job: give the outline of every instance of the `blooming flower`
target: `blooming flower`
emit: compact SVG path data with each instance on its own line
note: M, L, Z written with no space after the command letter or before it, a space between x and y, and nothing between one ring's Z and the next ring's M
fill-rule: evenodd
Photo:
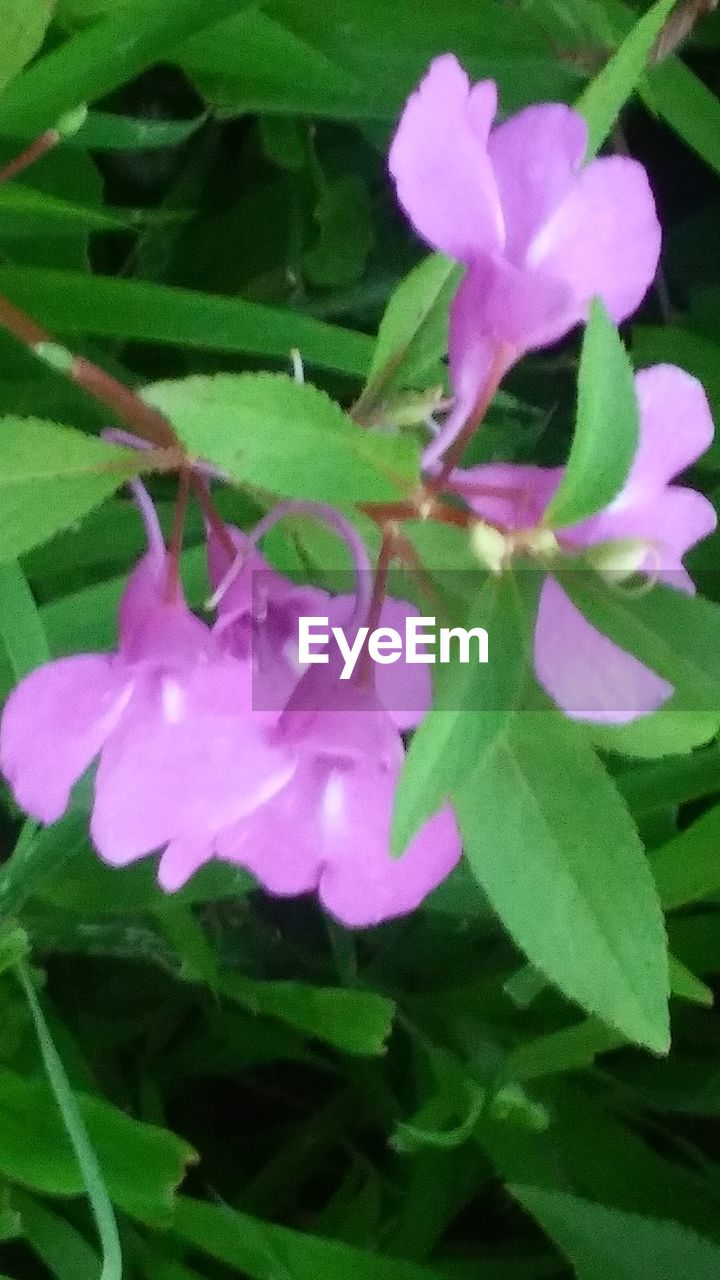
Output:
M68 807L71 789L99 754L91 826L92 840L105 861L120 866L164 847L159 876L165 888L172 888L212 855L212 835L262 802L287 781L295 765L288 753L269 743L267 721L251 714L250 667L224 652L208 627L193 616L179 592L168 598L168 559L154 514L143 500L151 547L129 579L119 610L119 645L116 654L81 654L42 665L25 678L9 697L0 726L0 765L19 804L38 821L52 824Z
M442 809L419 831L400 860L390 856L390 834L394 793L405 754L399 732L371 689L356 680L340 686L325 669L312 668L300 681L278 724L277 741L297 760L293 779L256 813L230 827L216 839L217 857L245 866L272 894L285 895L317 892L325 908L347 927L367 927L411 911L451 872L461 856L460 841L451 809Z
M649 573L684 591L695 590L681 560L690 548L714 530L717 521L713 506L701 493L670 482L704 452L713 438L713 424L705 392L698 380L672 365L658 365L640 372L634 380L639 404L640 434L637 452L623 489L606 508L581 523L555 532L560 548L574 552L607 544L606 564L620 567L629 550L634 569ZM569 717L621 723L658 709L673 692L669 684L599 632L580 613L551 574L542 586L534 640L534 664L539 682ZM451 483L480 517L513 532L537 528L562 478L563 470L510 464L492 464L454 472Z
M622 156L603 157L583 167L587 146L587 126L579 113L560 103L528 107L493 129L498 97L494 82L487 80L473 85L453 55L436 58L403 112L390 151L389 163L400 203L419 234L433 247L465 263L467 270L450 312L450 363L456 404L441 433L426 451L427 465L435 464L457 434L489 382L498 379L521 353L555 342L585 318L592 296L600 296L616 322L635 311L655 275L660 249L660 229L645 171L639 163Z
M213 530L208 531L209 574L213 588L220 588L216 634L232 654L253 661L253 701L256 708L282 710L305 670L298 658L299 617L327 617L329 627L342 626L351 642L354 638L352 617L362 618L365 606L353 594L333 594L313 586L296 584L272 567L257 549L255 540L231 525L226 529L241 558L241 566L233 574L230 557ZM374 667L375 688L380 702L402 732L416 727L431 706L431 683L427 667L407 663L403 655L396 664ZM419 613L411 603L388 596L382 606L377 626L403 631L406 617ZM360 589L369 596L373 575L368 563L356 558L356 573Z

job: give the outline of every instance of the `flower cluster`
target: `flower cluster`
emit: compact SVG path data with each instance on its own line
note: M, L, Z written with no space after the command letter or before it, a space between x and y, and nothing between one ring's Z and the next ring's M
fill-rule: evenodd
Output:
M347 926L366 926L411 910L450 872L461 854L452 812L442 810L418 834L401 862L390 855L390 828L394 791L405 754L400 731L422 715L430 700L426 673L400 670L397 680L415 683L402 705L418 707L417 716L404 711L396 724L371 682L361 678L340 685L332 671L298 670L290 652L300 614L322 612L347 619L347 599L297 585L270 568L249 537L230 527L223 542L215 532L208 537L210 576L216 586L233 566L227 547L237 548L239 566L221 599L217 621L211 626L195 617L183 597L153 509L140 485L135 485L148 532L149 549L130 577L119 608L118 652L67 657L36 669L10 694L0 728L0 765L20 805L39 822L53 823L66 811L73 786L98 756L90 831L95 848L108 863L121 867L160 849L159 881L168 892L179 888L199 867L215 857L245 867L273 894L291 895L316 891L326 908ZM267 679L284 704L279 712L254 710L253 679ZM394 621L412 607L389 599L381 615ZM252 589L259 579L262 601Z
M348 926L367 926L410 911L450 873L461 853L451 808L444 807L418 832L401 860L389 853L395 787L405 758L402 733L416 726L430 704L426 669L359 667L344 685L331 666L300 668L294 647L300 615L325 615L356 634L368 620L397 625L413 606L371 593L368 556L353 526L332 509L282 503L250 534L217 525L208 528L208 565L217 613L212 624L191 613L147 493L134 484L148 534L148 550L130 577L120 605L118 651L65 658L34 670L9 697L0 728L0 766L19 804L38 821L52 824L67 809L74 785L97 759L91 825L93 843L105 861L118 867L160 850L159 883L172 892L212 858L244 866L274 895L316 892L327 910ZM645 171L631 159L610 156L584 164L588 138L582 117L564 105L533 106L493 128L497 89L489 80L473 86L453 56L438 57L405 108L390 150L390 168L401 204L423 239L467 267L449 316L452 408L424 455L428 483L443 486L493 540L496 569L521 545L633 568L691 591L682 556L715 527L715 512L703 496L670 482L704 451L713 433L701 385L677 368L660 366L637 375L641 441L626 485L606 509L573 527L553 532L543 520L564 471L509 463L459 469L451 448L481 414L504 374L524 352L553 343L587 318L590 301L598 295L617 322L638 307L657 269L661 233ZM621 722L649 713L668 699L672 687L584 620L551 571L543 583L535 633L535 669L541 685L569 717ZM267 564L257 546L273 522L301 509L324 520L348 542L358 572L355 596L337 596L293 582Z

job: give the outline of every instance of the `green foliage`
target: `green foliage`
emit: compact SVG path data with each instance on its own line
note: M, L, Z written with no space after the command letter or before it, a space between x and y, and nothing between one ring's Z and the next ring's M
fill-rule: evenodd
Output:
M454 796L469 863L495 910L530 961L570 997L632 1039L661 1053L669 1046L667 961L660 908L635 827L623 802L593 752L584 745L577 731L552 713L537 712L518 716Z
M132 452L105 443L58 424L39 420L9 417L0 421L0 560L11 560L70 524L99 504L140 468L138 459Z
M413 915L355 934L327 918L310 895L287 901L264 894L244 868L212 861L171 897L158 887L156 855L119 870L100 861L88 836L93 773L78 782L68 812L48 829L24 819L3 781L0 794L0 1280L391 1280L705 1280L720 1273L718 1032L713 1004L720 966L720 596L717 534L687 558L698 593L604 581L576 563L556 576L588 621L673 684L674 697L656 713L629 725L573 723L551 709L532 679L534 625L543 556L521 544L519 572L485 573L455 496L420 493L420 454L441 397L448 397L448 314L463 268L417 242L397 210L385 169L388 140L404 101L433 56L452 49L475 78L497 79L501 117L540 100L575 104L588 121L590 155L627 149L645 162L666 229L661 274L622 339L597 300L584 333L522 359L507 375L466 455L473 461L569 466L544 521L558 531L601 511L623 489L638 441L631 364L677 363L701 379L719 416L720 19L700 5L616 0L451 0L425 5L406 0L0 0L0 169L70 112L80 115L58 147L0 187L0 293L22 311L30 349L49 331L44 361L0 333L0 695L49 658L114 649L121 591L146 542L125 482L145 471L166 539L172 538L177 483L162 459L103 441L100 431L124 419L109 383L73 357L91 361L165 415L193 456L215 467L211 495L222 517L248 530L275 498L332 503L378 556L381 517L367 505L400 503L397 590L447 626L488 629L489 663L434 667L434 708L410 735L396 800L392 843L402 869L410 840L439 807L453 804L467 857ZM351 590L348 549L324 527L299 516L271 531L262 552L295 580ZM192 492L179 564L187 599L201 618L209 592L202 511ZM719 503L717 442L684 481ZM296 352L308 372L305 384L287 376Z
M144 399L167 416L190 452L215 464L232 479L286 497L343 503L381 501L405 496L419 479L419 452L410 441L359 430L323 392L309 384L297 384L285 375L247 374L239 376L219 375L213 378L197 377L185 382L157 384L145 390Z
M545 514L544 521L552 528L577 523L607 506L621 489L627 477L638 442L638 412L630 363L616 330L600 301L594 299L584 337L578 379L578 397L576 429L565 475Z

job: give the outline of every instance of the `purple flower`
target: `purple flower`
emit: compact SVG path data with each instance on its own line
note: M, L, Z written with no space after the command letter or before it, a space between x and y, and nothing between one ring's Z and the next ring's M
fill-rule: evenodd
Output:
M119 609L119 647L114 654L84 654L51 662L31 672L10 695L0 725L0 765L19 804L39 822L54 823L67 808L72 787L99 755L91 825L92 840L104 860L120 866L164 847L159 876L165 888L172 888L212 854L211 836L266 800L287 781L295 765L289 753L270 743L268 718L251 714L251 667L224 652L209 628L192 615L179 591L167 591L171 580L168 559L154 515L144 504L151 548L131 575Z
M563 104L530 106L493 129L498 94L492 80L472 85L454 55L437 57L405 108L391 147L389 162L399 201L418 232L431 246L463 262L468 268L450 313L450 361L456 407L426 454L427 465L435 464L457 434L490 381L497 380L522 352L554 343L585 318L592 296L600 296L616 322L636 310L655 275L660 249L660 229L645 171L639 163L622 156L605 157L582 167L587 147L587 128L581 115Z
M215 633L229 652L253 663L253 700L255 707L282 709L305 671L298 658L298 627L300 616L328 617L328 627L343 627L349 643L353 641L360 621L364 620L372 584L370 563L355 556L358 587L365 600L349 594L334 595L317 587L296 584L269 565L256 546L257 532L250 537L231 525L226 530L241 559L234 571L228 553L213 530L208 533L209 572L212 585L221 592ZM417 726L431 706L431 682L427 667L407 663L403 655L397 664L373 667L377 696L397 727L405 732ZM406 617L419 615L411 603L388 596L383 603L377 625L404 632ZM281 509L276 507L269 518L276 520Z
M608 570L628 564L684 591L695 590L681 561L688 550L714 530L717 520L713 505L697 491L670 483L705 451L713 438L713 423L704 389L696 379L672 365L659 365L640 372L635 380L640 412L640 436L638 449L625 486L607 508L577 525L555 531L560 548L573 554L606 544L599 559ZM672 686L599 632L578 611L555 578L549 574L542 587L534 641L534 661L538 681L569 717L616 723L625 723L659 708L672 693ZM562 478L563 469L494 463L453 473L451 484L480 518L516 533L537 528ZM477 491L496 488L497 497Z
M296 759L296 769L291 782L261 809L230 827L215 842L219 858L243 865L273 894L285 896L316 892L326 909L347 927L367 927L412 911L452 870L461 856L460 840L451 810L445 807L422 828L400 860L390 856L390 833L394 794L404 756L401 735L371 689L356 680L344 685L327 676L327 668L313 668L302 678L280 720L276 741Z

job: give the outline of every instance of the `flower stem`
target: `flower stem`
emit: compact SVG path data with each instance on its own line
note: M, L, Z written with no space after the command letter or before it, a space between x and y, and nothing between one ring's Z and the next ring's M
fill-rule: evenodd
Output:
M52 337L29 316L0 294L0 324L36 355L59 370L105 408L109 408L126 427L159 448L175 448L185 453L169 422L160 413L144 403L142 399L112 376L83 357L78 357L53 341Z
M0 169L0 183L4 183L17 176L35 163L57 145L61 139L61 134L55 127L47 130L38 137L20 154Z
M512 361L514 350L508 343L499 342L487 381L469 417L457 435L449 444L445 451L440 472L426 482L429 490L434 493L442 492L448 478L461 459L467 446L486 415L487 411L507 369ZM442 438L442 432L433 445L433 450L438 451Z
M171 604L177 599L179 593L180 575L180 559L182 548L183 536L191 482L191 469L186 465L180 468L178 490L172 530L168 546L168 572L166 586L166 603Z

